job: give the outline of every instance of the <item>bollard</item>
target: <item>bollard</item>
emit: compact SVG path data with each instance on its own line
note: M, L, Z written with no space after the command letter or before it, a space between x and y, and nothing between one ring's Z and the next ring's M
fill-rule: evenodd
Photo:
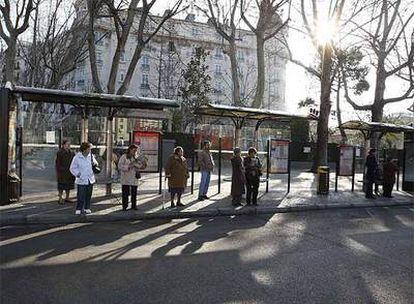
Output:
M329 192L329 167L327 166L319 166L317 172L317 177L318 181L317 186L317 194L322 195L327 195Z

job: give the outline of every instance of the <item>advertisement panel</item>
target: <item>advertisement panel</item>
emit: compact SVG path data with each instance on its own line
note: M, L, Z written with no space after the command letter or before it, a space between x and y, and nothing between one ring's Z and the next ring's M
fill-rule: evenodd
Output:
M405 156L405 169L404 174L405 172L404 181L407 182L414 182L414 142L406 142L405 145L405 151L406 149Z
M147 166L142 172L159 172L158 160L159 148L159 143L160 133L151 131L133 131L133 143L139 147L138 149L139 157L138 157L142 162L146 162Z
M339 170L338 175L341 176L352 176L353 174L353 158L354 152L353 146L352 146L343 145L339 146L340 151L339 164Z
M289 155L289 145L290 141L286 140L271 139L270 144L270 173L288 173Z

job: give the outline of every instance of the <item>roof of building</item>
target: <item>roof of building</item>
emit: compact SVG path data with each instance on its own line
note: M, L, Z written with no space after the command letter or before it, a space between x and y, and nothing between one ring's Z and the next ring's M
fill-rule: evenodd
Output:
M353 121L347 121L340 126L344 129L345 129L365 131L376 132L381 132L385 133L386 132L395 133L404 132L409 133L414 132L414 127L402 125L397 125L388 123L376 122Z
M153 98L133 96L109 94L89 93L61 90L38 88L18 86L10 88L10 89L13 94L20 94L24 101L56 103L63 103L78 106L105 107L121 108L144 109L162 110L167 107L179 108L179 104L176 101L167 99Z
M252 108L232 106L215 104L210 104L200 107L196 112L196 114L201 115L232 118L239 119L267 120L289 121L289 120L297 118L304 119L312 120L316 120L316 118L304 115L294 114L288 112L263 109Z

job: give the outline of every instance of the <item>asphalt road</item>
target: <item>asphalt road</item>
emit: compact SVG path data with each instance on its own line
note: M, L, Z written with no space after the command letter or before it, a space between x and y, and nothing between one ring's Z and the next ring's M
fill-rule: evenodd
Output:
M63 226L18 226L1 228L0 254L1 272L1 303L230 303L413 303L414 208L371 208L280 214L265 216L224 217L166 221L125 222L98 224L75 224Z

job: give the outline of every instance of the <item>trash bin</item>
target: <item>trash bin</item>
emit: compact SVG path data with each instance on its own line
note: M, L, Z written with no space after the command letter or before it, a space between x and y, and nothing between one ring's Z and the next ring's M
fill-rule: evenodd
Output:
M319 166L317 172L318 181L317 186L318 186L317 190L317 194L323 195L327 195L329 192L329 167L327 166Z
M8 188L8 195L9 203L19 202L19 191L20 179L16 173L14 172L10 172L8 175L8 181L9 179Z

